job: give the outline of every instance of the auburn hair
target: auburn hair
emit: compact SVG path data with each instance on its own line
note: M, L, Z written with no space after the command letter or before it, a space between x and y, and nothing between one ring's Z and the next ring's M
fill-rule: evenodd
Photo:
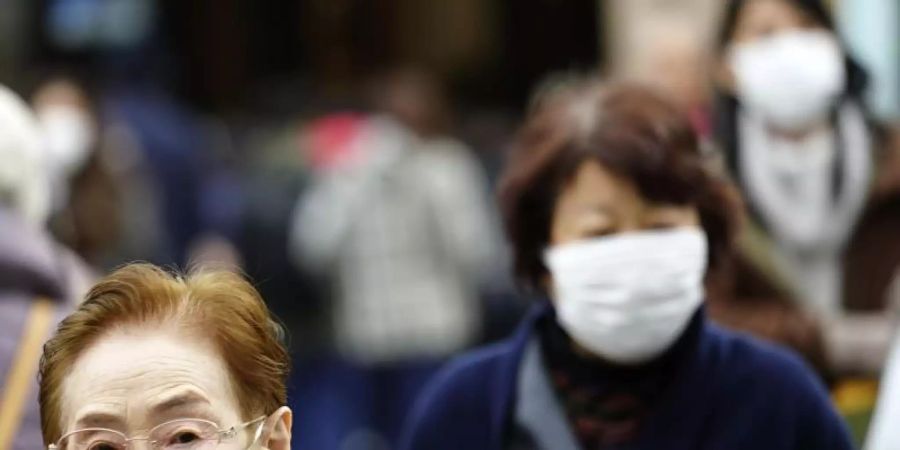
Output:
M39 368L39 396L42 431L45 444L53 443L62 436L61 411L63 381L81 354L96 341L117 328L172 323L190 332L200 333L212 341L226 364L242 414L246 420L264 414L269 414L286 404L286 378L290 366L282 327L276 322L256 290L242 277L232 272L197 269L184 276L147 264L139 263L125 266L103 279L90 290L82 304L60 323L55 333L45 345Z
M515 141L501 180L498 194L506 231L512 248L515 274L526 286L544 292L543 281L548 273L541 256L549 241L552 217L558 197L584 161L596 161L608 169L633 181L644 198L657 203L696 206L710 243L710 269L716 269L731 250L733 238L740 223L741 204L737 193L726 179L714 173L701 151L698 139L686 114L664 96L653 89L639 84L617 83L609 84L592 75L570 77L555 85L549 85L533 99L530 112Z

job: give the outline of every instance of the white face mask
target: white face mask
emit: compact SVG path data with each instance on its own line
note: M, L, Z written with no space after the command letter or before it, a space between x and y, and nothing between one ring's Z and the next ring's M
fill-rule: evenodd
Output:
M748 43L737 45L729 56L730 65L735 75L737 95L749 113L761 115L770 126L787 131L801 131L825 119L846 85L846 72L841 48L832 34L821 30L784 32Z
M55 172L66 179L82 168L90 155L90 151L95 139L94 129L90 116L78 108L62 105L47 106L40 110L37 115L43 130L47 150Z
M577 343L598 356L622 364L634 364L648 361L661 354L677 340L702 302L704 295L703 280L707 265L707 241L705 233L698 227L687 227L672 230L629 233L552 247L545 252L545 262L553 278L558 323Z
M55 105L42 108L36 115L42 128L47 153L48 171L51 177L52 191L52 208L57 211L64 207L69 201L69 184L73 176L84 167L89 158L95 135L91 118L85 112L78 108L65 105Z

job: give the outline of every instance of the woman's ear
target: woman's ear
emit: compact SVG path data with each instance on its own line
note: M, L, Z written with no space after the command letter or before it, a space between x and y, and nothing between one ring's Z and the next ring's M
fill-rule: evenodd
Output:
M292 424L293 418L291 409L285 405L277 410L267 418L262 435L261 447L268 450L291 450Z

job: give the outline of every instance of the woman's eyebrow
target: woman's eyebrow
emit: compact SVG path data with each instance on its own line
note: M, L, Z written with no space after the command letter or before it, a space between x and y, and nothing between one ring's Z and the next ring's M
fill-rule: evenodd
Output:
M599 203L595 201L577 201L569 204L566 209L576 212L584 212L597 213L605 215L613 215L613 207L605 202Z
M75 423L75 429L100 427L103 428L107 428L118 429L124 424L123 419L118 415L110 412L99 410L90 411L90 410L80 414Z
M188 389L179 390L163 398L149 407L151 414L158 416L162 415L171 410L199 405L211 405L210 401L205 394L194 388L186 388Z

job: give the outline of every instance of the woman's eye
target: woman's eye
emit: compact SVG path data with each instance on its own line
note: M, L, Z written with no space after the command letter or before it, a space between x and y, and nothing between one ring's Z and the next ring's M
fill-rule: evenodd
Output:
M183 448L182 446L193 444L195 444L202 439L200 437L197 433L189 431L185 431L174 434L168 441L168 444L166 448Z
M613 230L607 229L596 229L594 230L588 230L585 234L584 238L598 238L608 236L613 234Z
M119 450L119 447L112 443L99 441L100 442L95 442L90 444L87 448L87 450Z
M192 432L183 432L176 435L174 439L175 443L182 444L190 443L195 441L199 439L199 436Z

